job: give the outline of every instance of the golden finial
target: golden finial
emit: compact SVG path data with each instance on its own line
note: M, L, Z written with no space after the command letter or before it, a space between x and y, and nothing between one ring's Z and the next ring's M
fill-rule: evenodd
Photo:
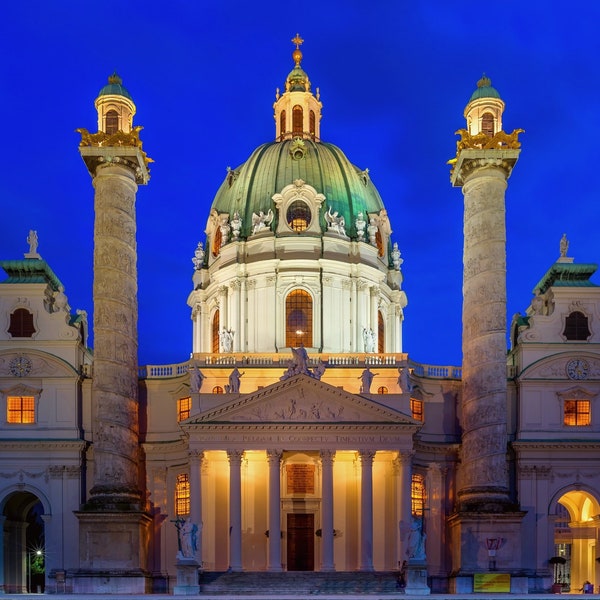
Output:
M295 37L291 40L296 46L296 47L293 53L293 58L295 62L296 66L299 66L302 59L302 53L299 48L304 41L297 32Z
M491 86L491 81L483 72L482 78L477 82L477 86L478 88Z

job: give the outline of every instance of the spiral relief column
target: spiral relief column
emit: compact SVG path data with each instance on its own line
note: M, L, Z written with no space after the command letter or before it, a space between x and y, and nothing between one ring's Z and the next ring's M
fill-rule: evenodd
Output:
M521 514L512 503L509 494L507 418L506 261L505 193L508 179L520 153L517 130L509 135L502 130L504 103L488 78L482 77L465 110L467 129L459 131L461 139L457 144L457 156L452 161L451 181L454 186L463 188L464 209L463 288L463 364L461 460L458 472L457 513L451 521L453 532L453 572L482 567L480 547L485 547L487 537L505 534L502 539L518 542ZM515 546L513 556L519 552Z
M149 518L144 512L144 499L141 491L139 464L137 358L137 266L135 201L138 184L146 184L149 178L147 165L149 161L142 149L138 128L132 129L135 104L115 73L94 102L98 112L98 133L93 134L81 129L80 153L93 179L95 216L94 235L94 356L92 390L93 440L93 482L88 500L78 515L80 525L81 589L122 590L124 585L130 591L146 592L145 574ZM115 568L125 572L102 583L99 571Z

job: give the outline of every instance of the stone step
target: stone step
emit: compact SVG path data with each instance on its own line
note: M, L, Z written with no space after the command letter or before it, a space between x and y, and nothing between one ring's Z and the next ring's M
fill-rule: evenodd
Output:
M266 572L203 572L200 577L201 593L206 594L271 594L275 595L298 594L312 595L317 594L375 594L398 593L397 578L397 572L334 572L330 573L314 572L301 572L297 571L280 573Z

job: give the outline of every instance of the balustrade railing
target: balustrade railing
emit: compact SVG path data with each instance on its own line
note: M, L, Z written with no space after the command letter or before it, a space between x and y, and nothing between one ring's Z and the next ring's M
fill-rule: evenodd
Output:
M260 367L287 368L292 360L292 356L285 354L245 355L239 352L229 354L197 354L188 362L166 365L152 365L140 366L138 370L138 378L143 379L164 379L186 374L192 361L200 368L205 367ZM317 366L321 360L327 368L336 368L370 366L394 366L399 367L407 364L415 376L421 377L445 379L462 379L462 368L457 366L446 366L423 364L408 360L408 355L404 353L380 354L367 354L363 353L351 354L310 354L308 364L312 367Z

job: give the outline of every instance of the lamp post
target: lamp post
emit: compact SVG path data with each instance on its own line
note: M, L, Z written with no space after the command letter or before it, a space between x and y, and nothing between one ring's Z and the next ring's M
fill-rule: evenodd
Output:
M28 567L28 593L32 593L32 588L31 584L32 580L32 572L31 574L32 568L32 556L42 556L43 553L41 549L37 549L32 552L27 551Z

